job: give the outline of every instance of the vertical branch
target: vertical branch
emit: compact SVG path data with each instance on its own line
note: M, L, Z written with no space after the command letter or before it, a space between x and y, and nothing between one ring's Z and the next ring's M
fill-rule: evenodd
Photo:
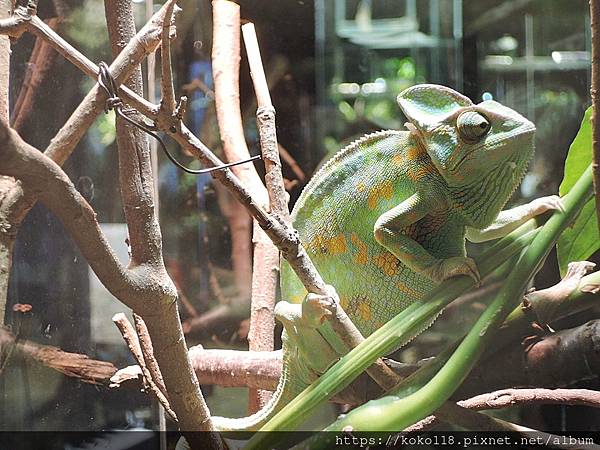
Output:
M213 48L212 55L217 116L224 152L229 162L248 158L249 154L244 135L239 95L240 33L240 14L239 5L227 0L214 0L213 5ZM278 277L279 261L279 251L254 219L253 226L254 257L253 264L250 327L248 335L249 347L250 351L271 351L274 347L274 320L273 315ZM268 194L253 165L242 165L231 168L258 201L263 205L268 204ZM249 409L252 413L265 404L270 395L267 391L250 390ZM233 247L247 245L249 233L238 230L235 236L232 229ZM236 216L247 224L249 232L250 218L237 214ZM250 260L250 248L246 253ZM236 273L237 278L244 275L240 273Z
M592 149L593 159L592 164L594 188L596 203L596 212L599 230L600 228L600 91L600 32L599 28L600 22L600 0L589 0L590 10L591 36L591 87L590 91L592 103Z
M153 280L162 292L160 298L137 311L147 323L149 333L153 339L156 358L161 368L171 405L178 417L180 429L184 431L211 431L213 427L210 418L210 413L201 392L189 359L177 308L176 290L164 267L161 233L154 208L154 189L150 151L147 138L141 130L117 119L117 141L119 153L119 174L121 193L131 246L130 269L142 271L149 283ZM131 1L127 0L105 0L105 9L111 47L114 55L118 55L124 45L136 35ZM140 96L143 92L141 70L139 65L124 84ZM162 36L168 35L173 13L175 0L166 3L166 15L162 25ZM220 448L222 443L218 435L212 433L207 435L203 447ZM194 449L201 446L194 436L187 436ZM137 121L142 121L141 117L136 117Z
M0 325L4 324L5 311L7 299L9 275L11 270L12 260L12 250L16 234L7 220L3 210L4 202L1 201L9 190L14 186L14 181L11 177L0 176ZM5 35L0 35L0 120L8 124L9 116L9 86L10 64L10 44L9 37ZM12 8L12 4L11 0L0 0L0 19L6 19L10 17Z
M278 149L275 122L275 110L272 104L258 45L255 29L253 23L248 23L242 26L242 31L258 105L257 114L257 120L260 137L261 149L266 170L265 178L269 199L271 212L277 215L286 222L290 221L287 197L284 186Z
M3 34L0 38L0 120L8 123L9 113L9 85L10 63L10 44L9 37ZM0 19L8 19L11 15L13 4L11 0L0 0Z
M161 248L161 237L157 219L154 214L153 183L149 153L149 143L145 133L117 116L116 126L121 194L129 231L132 265L137 265L149 262L160 262ZM135 25L130 2L118 0L105 0L105 11L112 53L115 58L135 34ZM138 95L143 95L141 68L137 66L124 84ZM128 115L139 123L143 118L137 111L128 111ZM164 22L169 23L169 7Z
M248 158L250 155L245 141L239 99L240 22L239 5L226 0L213 1L213 38L212 61L215 90L215 103L221 141L226 159L231 162ZM244 214L235 213L229 215L232 244L232 261L235 279L242 298L249 298L252 274L252 250L250 246L251 218ZM261 203L266 204L267 195L261 180L251 163L232 167L233 171Z
M161 36L161 90L162 94L161 103L161 107L171 112L175 110L175 99L172 72L171 63L170 47L171 33L170 21L168 21L163 24L163 28ZM175 3L170 3L167 8L166 17L170 18L173 14Z

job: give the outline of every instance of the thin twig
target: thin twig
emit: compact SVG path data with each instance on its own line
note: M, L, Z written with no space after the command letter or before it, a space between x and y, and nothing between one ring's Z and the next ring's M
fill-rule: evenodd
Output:
M277 142L275 119L275 110L271 100L259 48L254 24L248 22L242 26L242 31L258 106L256 114L260 138L261 149L265 166L265 182L269 196L270 211L279 216L284 222L289 223L290 219L286 193L284 187Z
M170 43L174 35L171 31L171 18L174 12L175 3L173 2L167 7L166 16L168 19L163 22L161 45L161 92L162 96L161 101L161 106L166 112L173 113L176 107L172 71L171 66Z
M306 177L305 173L297 162L285 147L278 143L278 147L279 153L282 159L291 169L299 182L302 183L305 181Z
M48 42L42 39L36 39L35 45L29 60L27 72L24 79L12 112L12 127L18 131L21 131L33 108L34 100L41 84L45 79L52 65L57 54L48 43ZM56 29L63 19L54 17L48 20L48 26L53 29Z
M168 400L163 392L155 383L145 362L141 347L133 327L127 318L123 313L118 313L113 316L112 320L118 328L135 360L141 369L147 387L156 397L163 406L166 412L173 420L177 422L177 418L175 412L172 410Z
M515 425L510 423L511 428L506 428L508 423L487 416L483 417L479 414L475 415L474 411L498 409L516 406L547 404L577 405L600 408L600 392L586 389L550 389L534 388L532 389L507 389L479 395L466 400L459 401L456 405L448 402L433 415L425 418L405 430L410 432L430 429L442 422L457 424L468 429L483 431L520 431L519 428L511 429ZM473 412L467 413L470 409Z
M137 314L134 313L133 316L136 333L138 338L141 351L148 371L152 380L164 396L167 397L167 393L163 378L158 364L154 356L154 353L150 335L146 325L142 318Z

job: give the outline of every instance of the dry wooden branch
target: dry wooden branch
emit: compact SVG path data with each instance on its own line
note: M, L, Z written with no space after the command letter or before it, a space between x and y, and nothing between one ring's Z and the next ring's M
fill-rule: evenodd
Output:
M29 192L20 184L2 177L0 189L0 245L0 314L3 318L7 292L8 278L12 257L12 248L20 223L36 201L35 193ZM103 91L94 87L76 109L45 150L45 154L60 165L64 163L98 115L103 111L106 97ZM119 83L124 81L149 52L153 51L159 43L161 26L165 11L164 6L153 17L135 36L111 65L111 73ZM85 71L91 66L94 70L87 73L95 79L97 67L61 38L47 25L39 19L32 24L34 18L22 22L42 40L46 41L54 48L74 62L84 61L77 66ZM0 33L6 32L2 27L0 20ZM28 14L29 10L23 10Z
M475 422L473 412L483 410L499 409L516 406L547 404L577 405L600 408L600 392L586 389L549 389L535 388L533 389L507 389L479 395L469 399L460 401L455 405L451 406L445 405L435 415L423 419L405 431L423 431L437 425L441 422L454 423L469 429L481 431L514 431L505 427L505 424L487 416L483 419L479 417L481 421ZM471 409L471 414L464 412Z
M544 443L546 447L551 448L581 450L597 450L599 446L592 444L589 445L577 443L573 444L565 441L562 436L552 434L522 426L517 424L493 417L450 403L446 403L443 407L438 410L440 419L468 430L474 430L478 432L484 432L488 431L497 432L517 433L522 435L529 443L532 438L536 442ZM404 430L404 432L419 432L424 431L432 427L436 423L432 415Z
M269 196L269 203L271 212L279 216L285 223L289 223L290 219L286 192L284 187L277 142L275 119L275 109L272 103L263 66L254 25L251 23L247 23L242 26L242 31L255 92L258 108L256 113L262 154L265 167L265 182Z
M66 352L56 347L42 345L26 340L20 340L17 342L15 336L3 327L0 327L0 354L6 348L15 346L15 351L32 359L47 367L58 371L70 377L75 377L86 383L100 385L106 385L109 379L117 369L111 362L94 360L85 355L76 353Z
M154 181L150 151L147 138L141 130L117 121L117 133L119 156L119 173L122 201L129 231L131 251L130 272L139 269L145 274L142 288L152 300L134 310L145 319L149 330L138 318L138 328L143 339L146 359L152 366L152 372L146 367L141 349L144 374L152 390L170 415L174 416L170 406L165 400L165 387L160 388L164 378L170 402L179 419L179 426L184 431L208 431L212 429L209 410L204 400L187 354L187 347L184 340L176 302L177 292L164 266L162 251L162 240L154 203ZM106 3L107 23L114 55L119 53L118 42L127 41L133 38L135 29L132 7L129 1L110 0ZM175 0L170 0L165 3L165 18L161 25L163 68L166 58L169 63L169 31L175 8ZM137 74L126 82L134 93L141 97L142 92L141 71L138 67ZM168 73L163 72L163 88L172 93L172 83L169 66ZM214 434L208 436L208 447L219 448L222 444L218 435ZM161 113L175 115L171 102L161 102ZM162 292L152 296L153 283L157 284ZM162 371L162 377L154 358L153 349ZM193 435L187 438L195 447ZM154 339L155 349L150 342L150 335ZM142 121L139 116L135 122Z
M220 350L204 349L200 346L195 346L190 348L189 354L202 384L213 384L223 386L235 387L246 386L251 388L264 389L272 391L276 388L281 372L281 351L265 352L242 352L231 350Z
M145 318L151 333L155 338L155 349L157 358L164 370L165 382L169 390L173 407L178 413L181 428L185 430L212 430L212 425L196 379L187 358L187 351L182 334L175 301L176 293L164 269L160 255L160 234L151 242L158 242L158 246L149 245L148 254L158 264L141 264L126 270L121 266L103 237L92 210L76 191L59 167L46 157L30 147L2 124L0 131L0 141L8 143L2 148L11 164L1 169L11 172L21 166L21 180L25 185L36 186L31 190L47 203L63 220L102 281L116 297L138 310ZM221 442L218 436L210 434L208 444L211 448L220 448ZM75 133L85 132L85 127L79 122ZM85 230L92 233L80 233L81 221ZM35 161L32 175L30 159ZM51 185L50 192L45 191L46 184ZM165 15L164 6L158 16ZM158 24L150 24L160 27L161 19ZM100 260L109 264L99 264ZM154 231L150 225L150 234Z
M515 406L537 404L559 404L584 406L600 408L600 392L587 389L550 389L536 388L534 389L507 389L479 395L469 399L458 402L459 405L470 409L483 410L504 408Z
M167 112L173 114L176 106L175 99L173 80L171 65L170 45L171 39L175 36L174 33L175 28L171 29L170 22L164 22L161 36L161 92L162 96L160 106L163 109ZM166 13L166 17L171 17L173 14L175 3L169 5Z
M157 399L163 406L166 412L173 421L177 422L176 413L172 410L164 391L158 387L146 365L143 353L139 342L133 327L127 318L123 313L118 313L111 318L118 328L130 351L141 370L145 386Z
M34 101L40 85L46 77L57 55L48 42L42 39L37 39L34 46L28 65L28 69L24 78L19 94L12 110L12 127L19 132L21 131L34 106ZM56 30L63 19L55 17L48 20L48 26L53 29Z
M239 5L227 0L215 0L213 4L213 46L212 57L215 86L215 98L217 117L224 152L229 162L246 159L250 156L244 136L239 95L240 35L240 18ZM254 254L251 290L250 329L248 335L249 347L250 351L269 351L274 349L274 320L273 315L278 277L279 259L279 251L254 220L253 232ZM268 194L254 167L250 165L243 165L233 168L234 172L254 196L265 207L268 203ZM270 393L250 391L249 412L255 412L268 401ZM250 235L243 229L238 229L235 234L232 228L232 246L243 247ZM250 221L235 214L236 220L244 221L240 224L250 226ZM247 252L236 255L235 258L252 257L248 247ZM234 264L234 270L241 270L240 264ZM235 275L242 278L245 273L239 273ZM238 283L248 283L241 278Z
M158 364L155 358L152 344L149 332L145 323L139 315L134 313L133 316L136 333L138 338L142 355L146 366L152 380L156 386L164 396L166 398L168 394L167 393L163 378Z

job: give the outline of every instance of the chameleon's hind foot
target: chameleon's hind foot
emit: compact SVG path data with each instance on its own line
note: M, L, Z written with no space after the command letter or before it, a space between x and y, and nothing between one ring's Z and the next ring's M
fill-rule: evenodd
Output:
M302 307L302 314L307 326L315 327L315 328L321 325L333 315L336 307L336 299L337 295L332 287L329 295L325 295L310 293L308 293L303 302Z

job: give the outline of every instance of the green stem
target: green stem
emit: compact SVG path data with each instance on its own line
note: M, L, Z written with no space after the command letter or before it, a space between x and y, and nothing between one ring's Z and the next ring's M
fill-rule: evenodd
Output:
M394 395L372 401L350 413L330 426L327 430L341 430L349 427L356 431L366 430L373 431L394 431L401 430L432 413L446 401L469 373L486 346L490 345L495 330L502 322L524 291L531 276L536 273L561 233L573 221L592 193L592 176L591 167L589 167L564 199L565 212L557 211L542 228L528 248L521 256L496 298L483 314L441 370L422 389L407 397L400 399Z
M306 419L317 406L345 387L376 360L379 356L387 354L408 342L417 334L429 325L445 306L473 286L473 281L466 277L458 277L443 283L422 301L411 305L401 312L337 362L318 380L310 386L272 418L260 431L292 430ZM482 277L489 275L502 263L518 253L530 243L538 231L535 220L531 220L492 246L479 258L478 265ZM246 449L266 448L272 446L277 439L277 433L257 433L247 444Z

